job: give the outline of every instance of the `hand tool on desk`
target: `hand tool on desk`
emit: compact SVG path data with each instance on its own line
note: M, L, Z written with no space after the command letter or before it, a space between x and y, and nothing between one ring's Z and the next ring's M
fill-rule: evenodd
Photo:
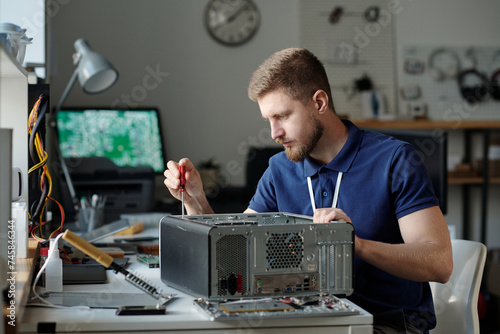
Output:
M115 272L119 272L125 275L125 280L147 293L158 300L157 308L161 308L164 304L173 298L173 295L166 295L158 288L141 277L136 273L131 272L127 270L122 266L115 263L112 257L75 234L69 230L67 230L63 233L62 238L89 256L106 268L111 267Z
M180 185L179 189L181 193L182 211L182 218L184 218L185 209L184 204L184 193L186 189L185 186L186 182L185 173L185 166L178 165L178 169L180 173Z

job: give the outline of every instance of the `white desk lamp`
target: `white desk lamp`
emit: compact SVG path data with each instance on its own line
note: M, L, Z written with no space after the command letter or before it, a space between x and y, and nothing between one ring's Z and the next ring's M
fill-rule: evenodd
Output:
M56 126L58 112L62 107L77 79L77 77L84 92L91 94L99 93L104 91L111 87L116 81L118 77L118 72L113 67L109 61L101 55L93 51L85 40L80 38L75 41L74 45L76 52L73 56L74 64L76 68L67 85L57 105L53 115L54 122L52 126ZM78 208L79 204L69 172L63 156L60 150L59 143L56 134L54 139L56 150L67 185L75 207Z

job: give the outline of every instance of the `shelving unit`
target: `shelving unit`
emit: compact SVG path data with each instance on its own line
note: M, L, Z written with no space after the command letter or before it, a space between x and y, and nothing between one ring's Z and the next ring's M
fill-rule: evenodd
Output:
M483 161L488 162L488 148L492 131L500 130L500 121L442 121L420 120L398 120L390 121L368 120L353 121L359 128L380 129L424 130L427 130L464 131L465 137L464 160L470 163L472 156L472 133L480 133L483 138L482 157ZM463 190L462 203L463 227L463 239L470 239L469 228L470 230L470 186L481 186L482 190L481 207L481 230L480 241L486 245L488 193L490 184L500 184L500 177L489 177L489 163L483 163L481 177L448 177L448 184L461 185Z
M12 161L13 165L19 167L23 173L23 177L27 178L28 162L28 134L27 130L28 90L27 72L10 54L5 47L0 41L0 127L13 129L13 146L12 150L13 154ZM28 191L27 182L24 182L22 198L28 203Z
M28 166L28 132L27 128L28 90L27 72L6 50L4 45L0 42L0 128L12 129L12 165L20 168L24 177L22 189L22 198L27 204L28 196L27 176ZM8 217L10 222L10 209L7 214L3 213L0 225L0 270L3 281L1 285L3 289L7 277L5 273L15 275L16 307L16 319L20 320L23 316L24 306L29 295L29 286L24 283L31 278L24 277L25 269L25 264L31 268L32 253L28 254L28 259L8 258L7 246L12 238L9 223L4 217ZM0 332L15 330L15 327L8 324L7 313L3 313L3 317L0 321ZM7 196L7 203L11 203L11 187L0 188L0 196L2 203ZM5 299L1 296L0 303L3 307ZM10 176L12 172L5 173Z
M451 184L461 184L480 185L484 182L484 178L480 177L450 177L452 176L448 177L448 183ZM489 179L489 183L492 184L500 184L500 177L490 177Z

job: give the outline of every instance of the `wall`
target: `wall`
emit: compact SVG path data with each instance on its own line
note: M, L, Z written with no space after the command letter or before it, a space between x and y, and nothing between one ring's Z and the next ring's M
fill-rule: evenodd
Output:
M409 45L438 47L448 46L460 49L464 47L478 47L492 49L500 49L500 22L497 17L500 12L500 2L493 0L486 0L481 2L444 0L435 1L427 0L416 1L402 0L401 3L404 9L396 16L394 23L398 68L402 68L402 48ZM500 185L491 185L489 192L487 243L488 247L500 247L500 241L497 236L500 235L500 209L498 205L500 197ZM456 226L458 237L462 236L462 228L461 187L457 185L449 186L448 213L446 217L448 224ZM464 120L483 119L500 119L500 103L489 101L485 104L474 106L474 112L464 113ZM460 131L450 132L449 153L460 157L463 156L463 137ZM479 200L471 201L471 222L473 239L479 240L480 215ZM481 137L474 136L473 156L478 157L481 153ZM472 187L471 192L471 199L481 199L481 187ZM442 115L436 113L434 117L439 120ZM401 81L401 70L398 77ZM489 70L486 66L481 70ZM455 101L462 104L464 101ZM493 135L500 136L498 132Z
M225 47L213 41L205 30L202 19L206 1L180 1L166 0L136 1L132 0L80 1L52 0L58 5L51 8L49 37L49 56L52 102L56 103L73 70L70 57L74 51L72 44L79 37L85 37L92 47L107 56L121 73L118 83L107 92L92 96L83 94L77 84L68 98L67 105L108 106L127 95L131 96L131 104L158 106L162 112L168 158L173 159L189 156L196 162L214 157L226 170L227 182L236 185L244 184L243 171L246 149L249 144L270 144L268 125L260 119L258 106L246 98L246 90L249 77L258 65L273 52L286 47L319 45L319 56L328 61L326 46L307 39L312 35L318 40L333 40L356 41L356 24L365 29L348 11L355 11L357 16L365 6L377 4L383 9L392 9L391 30L383 29L380 34L371 36L371 43L362 52L385 51L390 63L369 69L384 79L380 83L383 89L397 84L397 69L401 67L401 47L409 44L467 46L471 43L478 46L500 47L498 14L500 10L500 2L493 0L482 0L480 7L476 2L447 0L431 1L396 0L360 2L345 3L345 21L355 23L342 31L345 35L339 40L337 27L325 29L320 27L304 36L304 31L313 30L305 22L312 14L321 16L322 24L326 21L331 10L338 4L323 0L254 0L262 13L262 21L258 33L248 44L235 48ZM493 238L500 233L500 208L492 204L500 198L500 186L494 185L490 191L488 246L499 247L500 241ZM461 194L459 186L450 186L447 221L457 227L457 236L461 235ZM143 80L156 69L163 73L157 88L140 95L144 90ZM460 132L450 135L450 153L462 155L463 139ZM339 94L349 81L331 74L331 78L334 94ZM474 237L478 239L479 209L476 202L472 207ZM359 101L354 101L353 116L360 116ZM395 95L388 105L398 108L398 102ZM381 43L387 50L370 50ZM369 67L372 60L364 58L362 64ZM340 66L332 66L334 71L346 69ZM394 82L389 82L391 75L382 76L392 72ZM361 73L354 73L352 80ZM474 150L480 152L477 145Z
M312 1L302 0L300 9L301 29L301 45L315 53L323 62L330 81L336 112L340 115L345 115L352 119L363 119L374 116L370 109L363 108L361 92L356 88L355 81L367 76L373 84L373 90L380 94L384 103L384 113L381 108L377 117L394 117L396 110L394 70L393 22L394 12L398 12L400 8L393 8L388 5L386 0L373 0L368 4L362 1L339 0L334 2L327 0L318 0ZM376 5L380 10L379 17L376 22L368 22L364 14L367 9ZM330 16L341 9L342 13L336 22L331 22Z
M221 165L225 176L224 183L244 185L244 165L246 149L250 144L270 144L268 125L261 119L258 105L247 98L247 84L252 73L262 61L275 51L298 45L298 1L255 1L261 13L261 24L257 33L249 43L238 47L229 47L219 44L210 37L203 24L204 9L208 1L201 0L193 1L154 0L150 1L118 0L103 1L91 0L87 1L63 1L57 14L52 16L49 35L51 94L55 105L74 68L72 64L73 42L80 37L86 38L92 48L109 58L120 74L117 84L104 93L96 95L85 95L77 83L67 100L66 106L109 106L118 102L122 105L137 106L157 106L161 111L166 148L169 159L191 158L195 163L212 158ZM158 72L157 89L145 90L144 80L151 80L151 72Z

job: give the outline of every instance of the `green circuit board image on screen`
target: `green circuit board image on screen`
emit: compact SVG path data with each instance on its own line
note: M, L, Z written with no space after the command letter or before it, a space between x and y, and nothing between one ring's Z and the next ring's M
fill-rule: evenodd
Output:
M151 166L155 172L163 172L165 159L163 155L162 142L158 115L156 110L113 110L90 109L86 110L60 110L57 115L57 124L59 144L62 155L66 158L77 157L107 157L119 167Z

